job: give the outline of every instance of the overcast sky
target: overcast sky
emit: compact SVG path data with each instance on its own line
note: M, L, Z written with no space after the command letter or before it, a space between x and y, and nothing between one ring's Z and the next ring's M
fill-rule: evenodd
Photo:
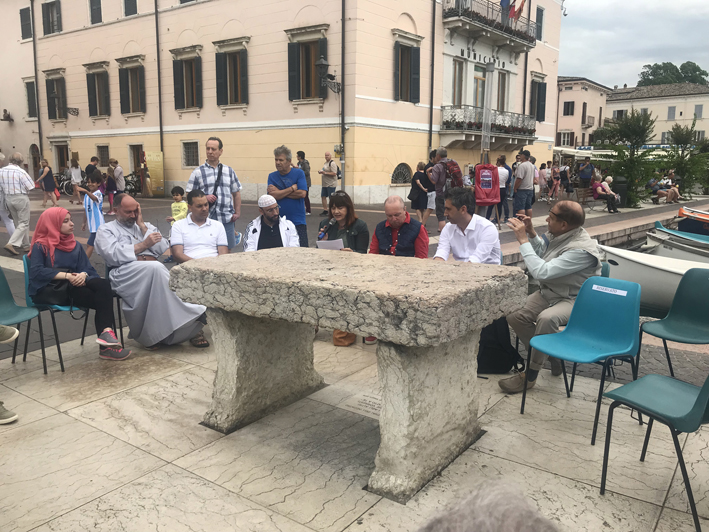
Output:
M678 66L686 61L693 61L705 70L709 70L709 2L705 0L566 0L567 17L562 17L559 75L585 77L612 88L616 85L635 86L644 64L671 62Z

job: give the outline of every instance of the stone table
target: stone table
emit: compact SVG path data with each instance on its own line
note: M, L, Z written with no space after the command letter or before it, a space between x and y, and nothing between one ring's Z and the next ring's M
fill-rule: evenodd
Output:
M472 443L479 433L478 410L477 354L480 329L497 318L521 307L527 294L527 278L519 268L426 260L302 248L281 248L191 261L171 270L170 286L183 301L206 305L218 362L212 404L205 416L204 424L227 434L323 387L323 378L314 370L313 347L315 328L338 329L378 338L377 356L382 395L380 422L381 441L368 489L398 501L406 501Z

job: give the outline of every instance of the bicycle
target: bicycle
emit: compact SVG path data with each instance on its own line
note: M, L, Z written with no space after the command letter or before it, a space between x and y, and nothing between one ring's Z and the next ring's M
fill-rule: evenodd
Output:
M129 173L125 178L125 188L124 192L128 194L133 197L142 192L142 182L140 177L134 173Z
M73 196L73 188L71 172L68 168L64 172L57 175L57 183L59 191L64 194L69 196Z

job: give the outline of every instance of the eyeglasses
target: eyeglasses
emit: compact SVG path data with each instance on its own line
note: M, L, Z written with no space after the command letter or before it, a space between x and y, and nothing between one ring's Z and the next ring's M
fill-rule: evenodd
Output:
M557 213L553 212L551 208L548 212L550 216L551 215L552 215L561 221L566 221L562 216Z

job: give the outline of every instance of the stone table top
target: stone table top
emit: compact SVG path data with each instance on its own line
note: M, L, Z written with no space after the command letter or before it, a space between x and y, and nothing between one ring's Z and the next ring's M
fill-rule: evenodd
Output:
M521 307L527 296L527 277L518 267L435 261L423 259L354 253L310 248L277 248L253 252L224 255L216 258L193 260L171 269L170 286L182 300L228 311L236 311L250 316L307 323L329 329L339 329L407 346L433 346L452 341Z

